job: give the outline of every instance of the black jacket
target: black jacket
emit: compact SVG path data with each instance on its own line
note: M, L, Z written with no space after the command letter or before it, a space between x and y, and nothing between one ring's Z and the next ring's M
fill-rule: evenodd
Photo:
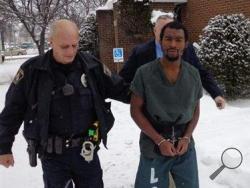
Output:
M142 65L152 61L156 59L155 40L150 40L148 42L138 46L133 49L132 53L129 58L126 62L119 74L124 78L126 82L130 83L133 79L137 69ZM198 58L195 53L193 46L189 43L187 49L186 48L182 57L184 60L188 62L199 70L200 75L203 87L208 91L212 98L214 98L218 96L222 96L222 93L216 84L211 74L208 73L200 63Z
M53 87L53 74L50 67L50 56L51 50L44 55L35 57L30 59L20 66L19 72L8 90L6 97L6 104L0 116L0 154L11 153L11 148L14 141L14 137L17 133L23 121L24 123L24 129L23 133L25 138L37 140L43 150L47 145L50 108L51 94ZM100 129L101 137L105 146L107 141L107 133L112 127L114 122L114 118L110 109L110 103L104 102L107 97L125 102L129 102L129 87L125 84L121 78L116 75L105 74L105 69L101 63L96 59L88 54L78 53L77 56L80 60L87 76L88 83L92 92L96 111L97 117L101 125Z

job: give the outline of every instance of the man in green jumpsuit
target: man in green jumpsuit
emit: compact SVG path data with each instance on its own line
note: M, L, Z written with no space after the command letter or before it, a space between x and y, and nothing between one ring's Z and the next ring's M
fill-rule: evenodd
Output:
M163 57L144 65L137 70L135 77L131 85L132 94L131 103L131 115L134 120L141 130L140 144L141 156L135 184L135 188L165 188L169 185L168 173L171 172L177 188L199 188L196 154L192 134L197 124L199 117L199 100L202 96L202 86L198 71L186 62L181 59L182 54L188 39L188 35L186 30L183 25L177 22L170 22L163 27L160 36L160 42L163 53Z

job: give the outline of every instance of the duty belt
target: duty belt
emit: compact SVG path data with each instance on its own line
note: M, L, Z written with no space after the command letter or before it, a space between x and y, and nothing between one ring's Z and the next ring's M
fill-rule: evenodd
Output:
M99 149L100 138L99 129L100 125L99 121L95 121L88 129L86 134L83 134L82 136L66 138L58 136L50 136L48 140L46 151L49 154L62 154L66 149L76 147L81 147L81 150L80 155L86 160L84 161L90 162L93 160L95 151Z
M57 136L51 136L50 138L49 136L46 152L49 153L62 154L65 149L76 147L82 146L83 140L84 142L84 137L66 138L61 137Z

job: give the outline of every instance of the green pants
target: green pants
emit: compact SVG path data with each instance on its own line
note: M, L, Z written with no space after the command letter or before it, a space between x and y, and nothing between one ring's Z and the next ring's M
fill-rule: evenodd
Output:
M188 151L184 155L176 157L165 157L161 156L153 159L147 158L145 156L141 155L135 183L135 188L167 188L169 185L169 172L170 172L174 180L176 188L199 188L197 163L196 154L193 141L191 142Z

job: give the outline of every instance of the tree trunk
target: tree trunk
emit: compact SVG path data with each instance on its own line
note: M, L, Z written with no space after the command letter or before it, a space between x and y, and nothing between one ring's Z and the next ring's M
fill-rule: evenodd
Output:
M5 48L4 37L4 30L1 30L1 42L2 48L1 48L4 52Z
M37 44L39 55L40 55L44 54L44 50L45 36L45 29L42 29L41 33L40 34L40 39L38 45Z

